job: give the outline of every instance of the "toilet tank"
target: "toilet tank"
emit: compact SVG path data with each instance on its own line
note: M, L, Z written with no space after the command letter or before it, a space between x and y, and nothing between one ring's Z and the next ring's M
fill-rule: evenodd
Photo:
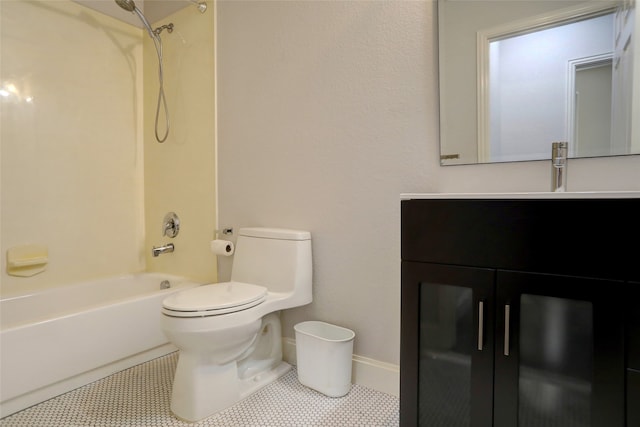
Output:
M231 280L265 286L269 292L284 293L294 293L297 301L301 303L311 302L312 267L311 236L309 231L271 228L241 228L238 233L232 269Z

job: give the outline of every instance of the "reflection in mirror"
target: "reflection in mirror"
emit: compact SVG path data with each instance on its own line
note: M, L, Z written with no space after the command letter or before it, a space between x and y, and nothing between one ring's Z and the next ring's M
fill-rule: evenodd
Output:
M588 157L633 154L640 154L639 119L640 85L633 86L634 75L640 75L640 71L638 45L634 40L633 26L637 12L633 1L560 1L520 0L509 1L455 0L439 0L440 69L441 161L442 165L550 159L552 141L569 141L570 157Z
M613 14L609 14L553 27L521 35L487 39L488 55L480 55L480 64L488 64L488 73L490 77L488 95L481 91L481 105L485 104L489 113L480 129L485 129L486 134L479 134L479 161L510 161L540 159L548 158L550 141L569 141L569 155L575 155L578 141L574 136L579 133L582 139L597 139L592 145L594 150L581 149L583 154L588 155L590 150L595 155L610 154L611 106L611 61L613 45ZM601 69L605 71L595 73L590 84L584 84L585 93L578 93L575 87L576 78L584 73ZM573 131L581 124L590 125L597 133ZM579 111L585 117L578 121L576 115ZM580 67L570 67L572 63L579 63ZM600 108L589 108L589 102ZM583 102L581 106L575 105L576 101ZM595 92L589 95L589 101L585 94Z

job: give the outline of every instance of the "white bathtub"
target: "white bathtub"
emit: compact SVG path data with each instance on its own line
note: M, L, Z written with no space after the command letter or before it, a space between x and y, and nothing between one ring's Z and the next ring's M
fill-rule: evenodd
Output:
M199 285L180 277L159 274L146 273L99 280L61 287L34 294L0 300L0 418L8 415L121 370L177 350L165 337L160 326L161 302L170 292ZM171 288L160 289L162 280L169 280Z

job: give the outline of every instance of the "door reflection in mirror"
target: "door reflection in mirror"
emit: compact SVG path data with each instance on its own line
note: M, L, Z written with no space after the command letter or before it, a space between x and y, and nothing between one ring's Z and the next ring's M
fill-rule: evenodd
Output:
M640 84L633 84L640 76L640 45L634 30L640 11L632 0L571 1L523 0L488 1L480 0L438 0L439 75L440 97L440 155L442 165L539 160L550 160L552 141L570 141L570 157L592 157L640 154ZM596 103L587 103L589 98L596 99ZM552 71L558 80L551 80Z
M489 40L489 137L487 161L506 161L544 159L549 157L551 141L569 140L569 154L573 157L578 153L576 136L580 135L585 143L580 145L582 156L613 154L610 149L612 71L595 73L595 64L603 57L611 58L613 50L613 13L524 34ZM583 85L584 94L580 95L574 83L584 83L588 77L592 81ZM587 104L587 93L595 99L597 105L592 107ZM577 70L593 70L589 75L576 79L576 74L583 75ZM583 64L580 68L570 65L577 62Z

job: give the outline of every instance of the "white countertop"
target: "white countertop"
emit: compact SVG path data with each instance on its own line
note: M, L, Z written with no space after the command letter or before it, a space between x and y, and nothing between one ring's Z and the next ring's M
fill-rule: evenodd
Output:
M628 198L640 198L640 191L595 191L591 192L524 192L502 193L401 193L401 200L422 199L570 199L609 198L613 199Z

